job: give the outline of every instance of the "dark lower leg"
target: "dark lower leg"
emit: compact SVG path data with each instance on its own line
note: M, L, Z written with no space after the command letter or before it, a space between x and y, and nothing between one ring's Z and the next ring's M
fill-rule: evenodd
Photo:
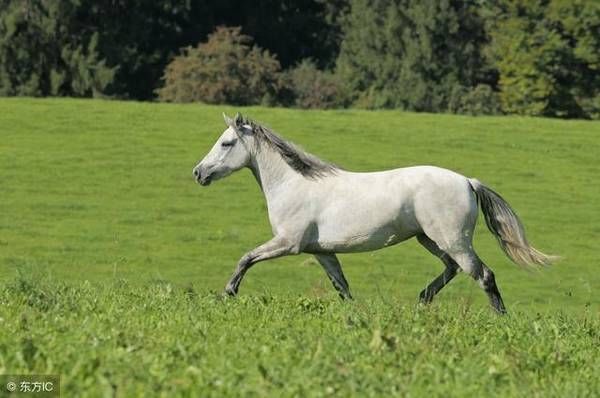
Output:
M340 298L343 300L350 299L352 299L352 296L348 288L343 286L343 282L341 283L333 278L333 277L329 276L329 278L332 284L338 293ZM345 282L345 284L347 287L347 282Z
M488 267L484 266L483 270L483 274L481 279L481 283L484 290L488 296L491 306L499 313L504 314L506 313L506 309L501 296L499 290L495 281L495 277L493 273Z
M434 296L449 282L455 277L457 272L457 267L453 264L449 264L446 268L442 274L435 279L421 292L419 296L420 302L424 304L428 304L432 301Z
M225 288L225 292L229 295L231 296L235 296L239 290L239 286L243 277L245 273L250 267L248 266L249 267L240 268L236 269L236 271L227 284Z
M446 268L442 274L435 279L420 293L419 298L420 302L426 304L430 303L435 295L449 282L454 278L459 268L457 264L448 254L441 250L436 243L424 234L417 236L419 243L431 253L442 260Z
M328 277L342 299L352 299L348 283L341 268L341 265L335 254L320 254L315 256L326 272Z

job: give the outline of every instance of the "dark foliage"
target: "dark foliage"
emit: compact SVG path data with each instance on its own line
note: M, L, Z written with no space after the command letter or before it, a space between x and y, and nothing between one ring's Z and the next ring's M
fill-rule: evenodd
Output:
M167 64L180 48L202 42L219 26L243 26L243 33L252 36L260 46L277 55L284 66L294 65L306 57L315 58L320 66L333 65L337 56L340 31L338 23L339 17L346 8L346 0L327 1L323 0L265 0L246 2L227 0L192 1L186 0L114 0L110 1L76 0L47 1L39 0L0 0L0 93L7 95L83 95L102 94L122 98L151 99ZM52 90L51 74L56 75L55 81L61 81L61 89ZM86 68L90 70L81 77L72 75ZM72 79L87 81L72 84L78 88L70 88ZM96 66L102 71L96 73Z
M275 102L282 85L280 65L276 58L267 51L252 45L252 38L241 34L241 29L220 27L211 35L206 43L202 43L195 47L188 47L167 66L163 78L165 85L157 91L160 100L172 102L186 102L227 103L241 105L262 104L271 105Z
M350 99L346 88L338 76L329 71L319 70L313 61L306 59L295 67L288 70L285 75L285 80L286 86L291 94L291 104L297 107L304 108L341 108L349 105Z
M451 93L457 85L470 88L482 83L494 84L494 73L481 51L487 40L483 20L479 13L479 8L471 2L440 0L417 1L405 0L352 0L351 12L347 18L338 66L339 72L355 94L357 105L372 108L400 108L419 111L439 112L447 110Z
M600 118L600 2L581 0L296 0L240 2L231 0L186 1L114 0L101 2L90 0L0 0L0 95L107 97L150 100L159 92L161 100L273 104L309 108L354 106L370 108L398 108L417 111L481 114L501 113L559 117ZM218 26L238 26L236 50L229 45L206 42ZM241 84L254 91L254 96L243 92ZM231 59L218 53L226 46Z

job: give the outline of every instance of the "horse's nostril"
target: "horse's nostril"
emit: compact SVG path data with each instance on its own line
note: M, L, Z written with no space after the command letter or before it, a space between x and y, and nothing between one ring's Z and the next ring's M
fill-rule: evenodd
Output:
M199 175L199 170L195 168L193 171L193 175L196 177L200 176Z

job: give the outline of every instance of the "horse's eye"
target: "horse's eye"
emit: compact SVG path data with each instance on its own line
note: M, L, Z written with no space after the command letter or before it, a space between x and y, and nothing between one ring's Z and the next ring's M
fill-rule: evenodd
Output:
M231 140L233 141L225 141L221 143L221 146L224 147L230 147L234 145L235 144L235 140Z

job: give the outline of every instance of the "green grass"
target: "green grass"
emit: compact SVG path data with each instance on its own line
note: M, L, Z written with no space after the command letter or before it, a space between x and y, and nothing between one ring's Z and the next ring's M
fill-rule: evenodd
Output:
M592 396L600 390L600 333L600 321L589 314L577 320L561 312L551 315L529 315L517 312L505 317L497 316L487 309L461 302L421 308L396 300L365 298L352 303L343 303L333 298L311 298L298 296L261 294L229 300L217 295L179 289L165 283L136 286L123 281L114 281L104 285L85 283L75 286L61 282L24 277L7 284L0 290L2 337L0 348L5 371L12 373L60 373L65 396L215 396L412 396L464 397L469 396L577 397Z
M419 164L436 164L476 178L501 193L519 213L536 248L564 258L553 267L531 272L518 268L505 257L480 218L475 241L477 252L494 271L511 316L494 317L479 286L461 274L425 309L415 307L417 293L442 270L442 264L413 241L377 252L339 256L356 299L354 303L339 303L320 267L306 254L258 264L246 275L239 299L222 301L213 292L221 292L239 257L271 236L263 196L249 171L243 171L203 189L192 181L191 170L224 129L221 112L236 112L232 107L69 100L0 99L0 373L60 373L69 395L99 395L114 388L119 396L153 393L211 394L336 395L362 392L366 395L483 395L586 396L598 392L598 316L600 309L598 259L600 176L600 123L509 117L467 117L382 111L307 111L261 108L240 109L317 155L353 170L377 170Z

